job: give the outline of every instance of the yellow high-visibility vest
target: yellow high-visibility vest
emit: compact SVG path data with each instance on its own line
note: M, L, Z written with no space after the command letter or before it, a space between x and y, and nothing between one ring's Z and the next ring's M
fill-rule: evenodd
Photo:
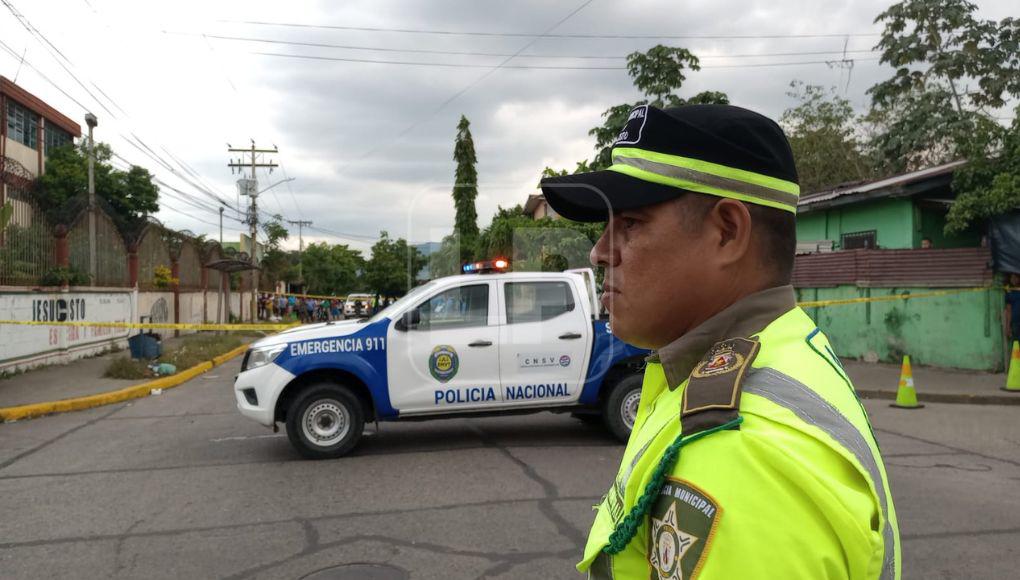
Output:
M692 378L670 391L661 364L647 364L638 415L616 479L599 506L579 569L594 579L660 578L665 579L866 579L899 580L900 554L898 526L885 469L865 412L826 338L802 310L794 307L745 342L757 349L746 368L734 369L747 361L739 352L713 350L691 374L699 378L732 371L744 392L736 394L741 424L706 434L682 446L663 483L650 494L647 489L665 451L681 437L681 409ZM648 507L631 539L615 555L610 537L646 492Z

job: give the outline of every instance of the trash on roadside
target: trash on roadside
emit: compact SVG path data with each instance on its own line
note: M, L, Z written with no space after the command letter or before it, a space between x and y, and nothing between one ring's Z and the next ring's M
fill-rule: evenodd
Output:
M164 389L160 388L150 389L150 395L161 395Z
M153 374L155 376L168 376L176 373L177 369L175 365L168 363L154 363L149 365L149 369Z

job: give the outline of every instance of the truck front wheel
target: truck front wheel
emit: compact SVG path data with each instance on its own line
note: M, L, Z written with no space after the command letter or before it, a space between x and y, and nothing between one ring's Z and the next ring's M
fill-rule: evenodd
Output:
M613 386L611 391L604 401L603 420L608 430L620 441L626 443L634 426L640 399L643 378L641 374L631 374L621 379Z
M295 397L287 411L286 429L289 440L299 454L308 459L329 459L344 456L354 448L362 436L364 425L364 410L358 397L346 387L329 383L319 383L310 386Z

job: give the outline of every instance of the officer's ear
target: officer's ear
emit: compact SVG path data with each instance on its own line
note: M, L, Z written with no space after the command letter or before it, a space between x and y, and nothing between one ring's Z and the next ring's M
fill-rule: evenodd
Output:
M733 199L723 198L716 202L706 216L704 224L711 226L715 240L717 257L722 265L730 265L739 263L744 259L750 250L752 237L752 221L750 213L745 203Z

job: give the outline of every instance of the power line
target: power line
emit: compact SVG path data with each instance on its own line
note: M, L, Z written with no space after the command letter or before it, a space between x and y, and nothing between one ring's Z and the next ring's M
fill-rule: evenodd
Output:
M488 65L468 63L443 63L412 61L400 61L350 58L261 52L251 52L257 55L286 58L325 61L414 66L456 68L489 68L493 65ZM787 66L825 64L839 62L845 59L834 59L832 60L796 61L788 62L753 63L726 65L713 65L701 66L700 69L743 68L755 68L777 66ZM564 70L593 70L606 71L627 70L627 66L568 66L546 65L504 65L497 68L514 69ZM860 58L854 60L867 61L871 60L878 61L879 57L872 58Z
M48 51L60 67L100 106L115 119L119 118L102 101L98 99L72 71L64 63L65 61L72 66L75 66L37 29L31 23L9 0L0 0L20 25Z
M365 32L380 32L458 36L509 37L536 38L585 39L642 39L646 40L665 39L707 39L711 40L734 39L820 38L869 37L881 36L881 33L825 33L803 34L770 34L738 35L713 34L709 35L693 34L650 34L646 35L546 33L539 34L533 33L478 31L462 31L350 26L240 20L217 20L222 23L277 27L356 31Z
M364 159L407 134L423 123L433 118L450 104L506 65L516 56L522 53L542 38L570 19L590 4L594 0L585 0L573 10L556 22L544 30L542 34L531 39L513 54L472 81L443 101L427 115L413 122L388 141L362 154L357 158L348 161L344 169L356 160Z
M366 51L481 57L505 57L514 56L518 58L544 59L626 60L628 56L622 55L558 54L514 54L501 52L458 51L409 48L376 47L315 42L293 41L261 38L163 31L167 34L194 36L227 41L261 43L267 44ZM836 55L851 53L873 53L877 51L870 49L844 50L763 53L757 54L751 53L727 55L707 55L697 57L701 59L774 57L779 56Z
M69 59L8 0L0 0L12 15L50 54L57 63L94 101L111 115L116 120L120 119L99 99L91 92L79 78L67 65L75 66ZM222 198L210 191L204 184L198 185L177 171L159 155L143 140L132 132L133 141L121 133L122 138L137 149L183 181L221 203L228 205ZM34 67L29 65L34 70L48 82L83 109L88 111L90 107L86 107ZM94 82L89 81L92 86L101 94L116 108L126 116L130 116L123 108ZM166 148L160 146L168 155L173 156ZM14 52L4 43L4 48L9 52Z
M31 69L44 80L77 105L84 111L88 111L90 107L87 107L80 102L53 81L36 67L16 53L14 50L0 39L0 46L13 57L18 60Z
M312 60L378 64L457 68L478 68L489 69L494 65L463 63L443 63L412 61L396 61L349 58L262 52L250 52L254 55ZM586 67L574 66L528 65L502 65L497 68L520 69L576 70L627 70L622 66L590 66ZM512 54L507 60L513 58Z

